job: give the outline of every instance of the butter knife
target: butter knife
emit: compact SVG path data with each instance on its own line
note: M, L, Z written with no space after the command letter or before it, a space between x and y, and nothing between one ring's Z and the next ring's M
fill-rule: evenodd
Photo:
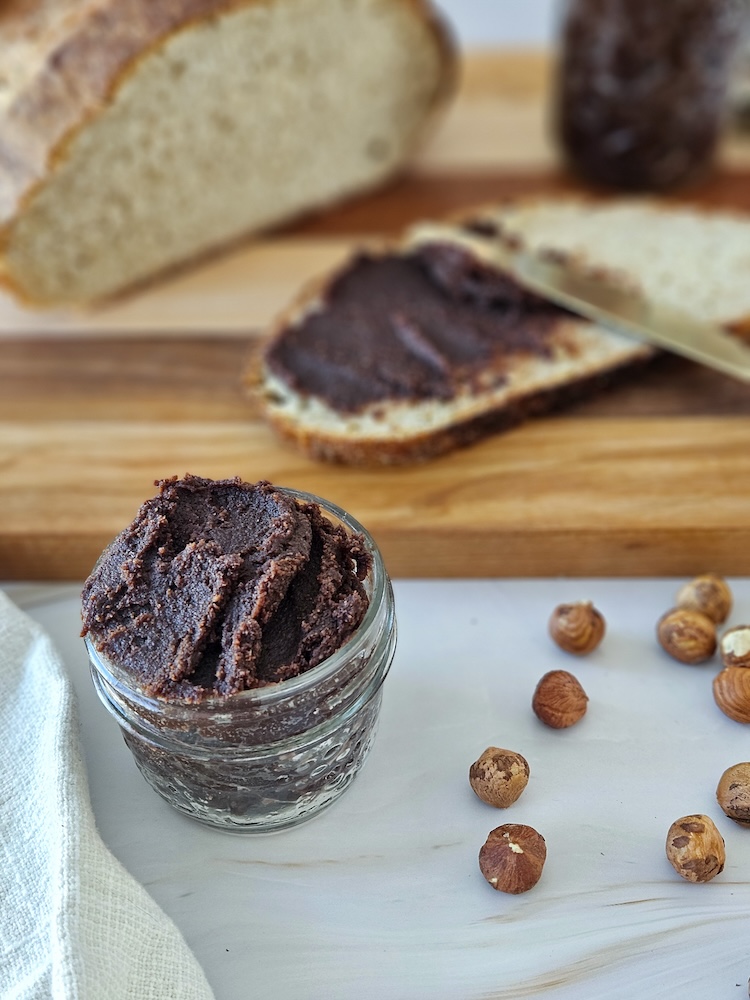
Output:
M687 313L657 301L653 301L599 277L590 277L567 266L564 262L522 251L514 251L501 244L494 248L497 264L511 273L522 286L575 313L600 324L681 355L746 382L750 382L750 346L717 324L697 320Z

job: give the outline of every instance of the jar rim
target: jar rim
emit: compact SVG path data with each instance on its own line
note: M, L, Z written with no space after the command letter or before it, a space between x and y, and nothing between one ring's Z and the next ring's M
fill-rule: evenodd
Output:
M131 675L120 668L95 648L90 634L85 634L84 641L90 661L112 686L118 689L124 689L144 707L158 707L163 711L166 705L184 711L226 711L235 706L254 704L260 708L269 706L308 691L335 674L347 662L356 656L360 648L365 647L373 630L378 623L381 608L388 589L388 577L380 550L369 532L357 519L334 503L311 493L287 487L275 487L278 491L303 503L316 504L326 513L342 522L348 530L361 536L371 559L369 603L365 615L354 633L331 655L312 668L292 678L228 695L210 695L199 700L149 695L138 685L133 683Z

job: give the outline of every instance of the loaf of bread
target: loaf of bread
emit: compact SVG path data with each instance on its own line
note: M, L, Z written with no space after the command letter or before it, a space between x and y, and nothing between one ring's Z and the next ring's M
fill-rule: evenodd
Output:
M397 244L361 256L304 293L268 334L261 358L248 377L265 416L278 433L315 458L349 464L402 463L431 458L607 385L615 374L636 369L658 352L652 347L572 315L521 290L498 268L497 249L503 240L568 257L571 266L596 271L702 317L741 329L750 312L750 218L666 207L654 201L611 201L604 203L559 199L541 199L470 212L463 224L417 226Z
M93 0L9 0L0 6L0 279L25 300L43 305L99 300L211 252L247 234L264 230L378 185L402 166L452 89L456 64L451 36L426 0Z

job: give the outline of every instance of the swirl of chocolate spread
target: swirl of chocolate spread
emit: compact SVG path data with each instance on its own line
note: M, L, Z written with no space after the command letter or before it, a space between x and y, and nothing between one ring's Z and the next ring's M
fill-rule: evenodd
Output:
M334 280L325 293L324 308L311 311L279 333L268 346L265 357L269 370L296 391L320 398L341 413L357 413L370 405L391 400L451 400L462 387L485 384L489 375L497 385L506 381L501 360L516 354L551 355L550 336L566 311L527 291L502 272L484 263L462 247L438 241L424 244L406 253L360 254Z
M191 476L160 481L158 495L144 503L132 523L109 545L86 582L82 594L83 635L89 634L97 650L131 675L146 694L166 698L197 700L208 696L228 695L282 681L313 668L340 648L355 633L367 610L369 600L362 583L371 564L363 539L328 521L317 504L304 503L263 481L250 485L237 478L217 481Z

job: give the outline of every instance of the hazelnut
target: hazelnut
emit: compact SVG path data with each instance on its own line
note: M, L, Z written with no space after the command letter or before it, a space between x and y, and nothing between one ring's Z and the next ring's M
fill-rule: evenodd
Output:
M704 612L715 624L721 624L727 619L733 604L732 592L724 579L715 573L705 573L696 577L679 590L676 599L676 606Z
M512 894L518 894L528 891L539 881L546 858L546 844L544 838L532 827L521 824L506 824L493 829L479 852L479 867L484 877L494 889Z
M594 651L600 644L605 634L605 620L599 611L589 602L580 601L574 603L557 605L550 618L548 628L551 637L560 648L569 653L577 655L586 655Z
M713 681L713 693L715 702L724 714L735 721L743 723L750 723L750 669L741 667L729 666L720 671Z
M724 666L745 667L750 667L750 626L740 625L725 631L720 639L719 644L720 656Z
M750 762L740 762L726 769L719 780L716 794L718 802L724 813L740 825L750 827Z
M725 861L725 846L724 841L714 823L707 815L693 814L681 818L674 822L668 832L666 843L666 855L671 865L682 878L694 883L704 883L710 881L723 870Z
M528 763L524 757L516 752L495 747L488 747L471 766L469 772L469 779L472 789L481 800L497 808L506 808L516 801L524 790L528 782L530 772Z
M689 664L695 664L708 660L713 656L717 645L715 624L705 613L689 608L675 608L666 613L659 621L657 627L657 635L659 643L668 654L678 661Z
M576 677L564 670L554 670L545 674L537 684L532 700L533 711L542 722L551 727L557 729L570 727L580 720L586 712L588 697Z

